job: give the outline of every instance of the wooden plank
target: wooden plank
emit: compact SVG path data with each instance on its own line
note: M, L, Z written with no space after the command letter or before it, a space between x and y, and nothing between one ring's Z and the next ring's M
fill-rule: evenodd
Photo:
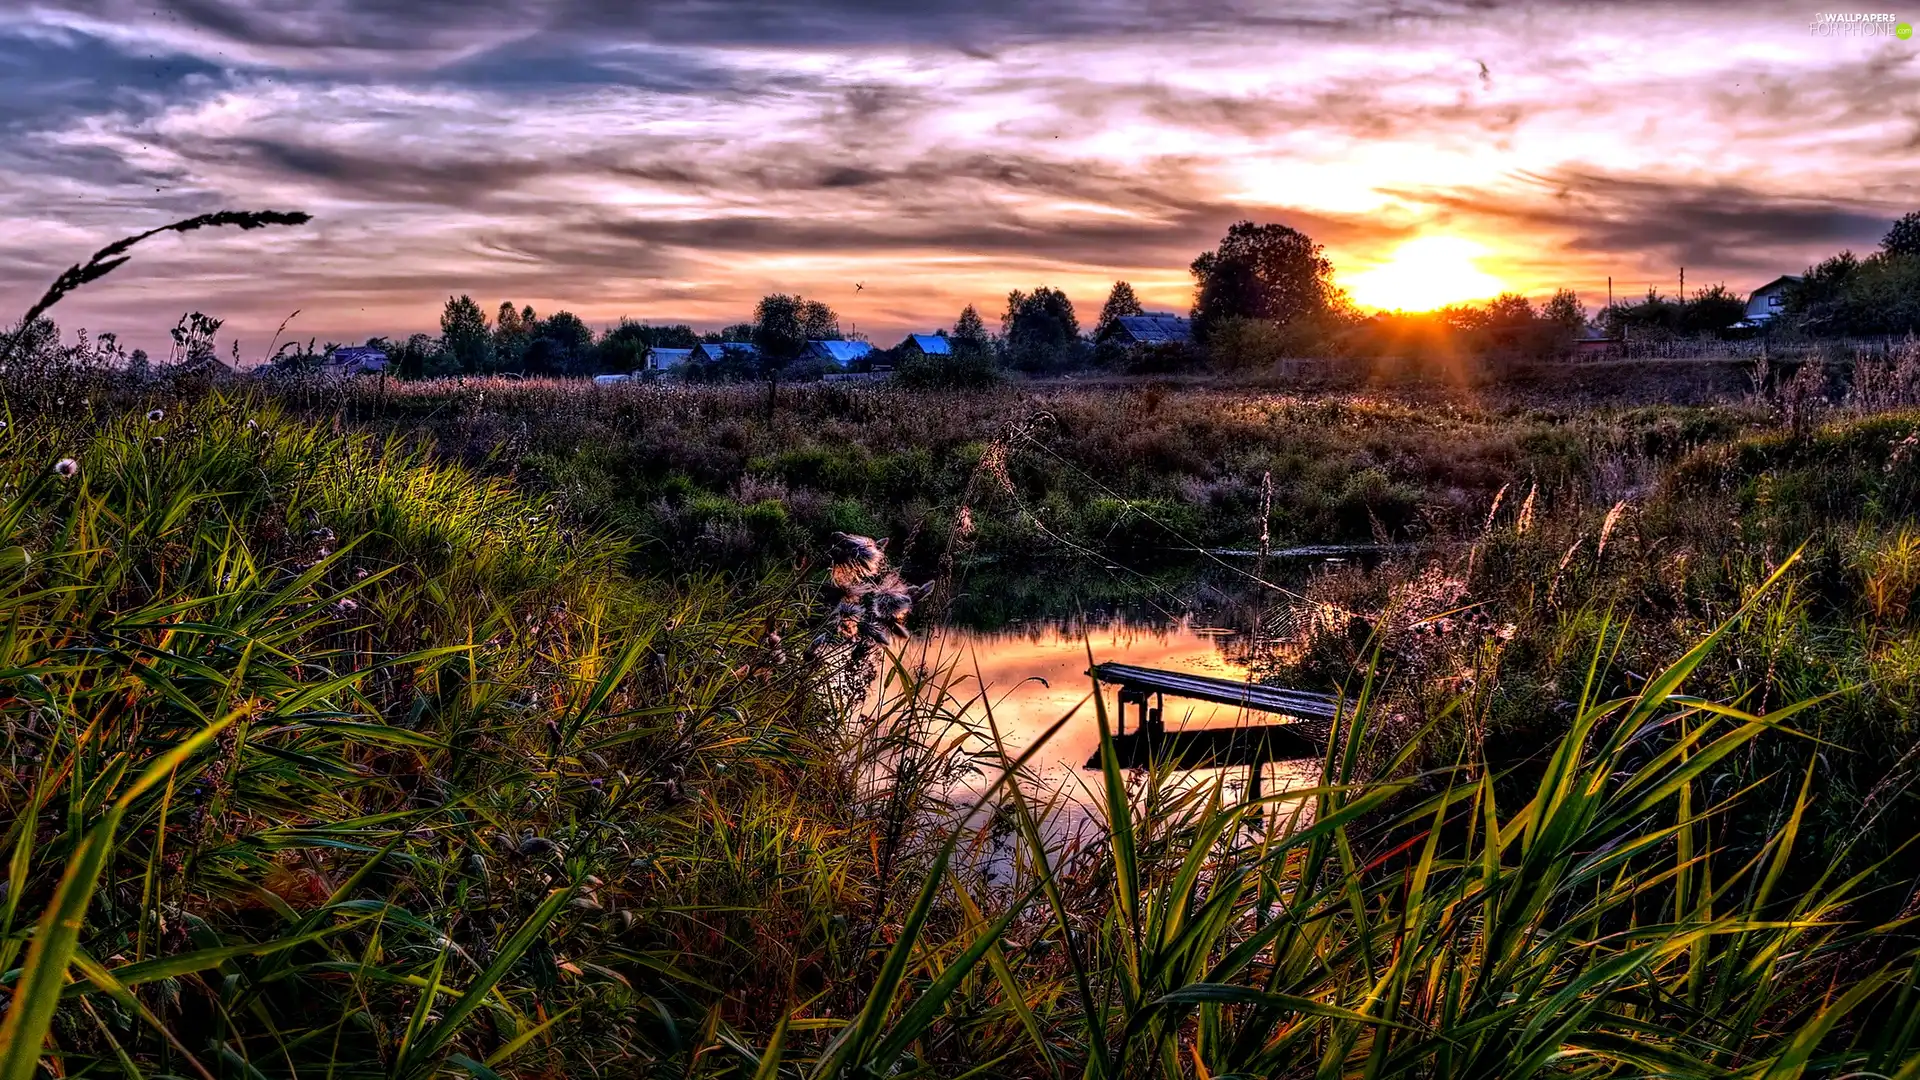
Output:
M1330 696L1292 689L1251 684L1208 676L1166 671L1118 663L1096 664L1088 673L1099 682L1118 684L1125 689L1170 695L1259 711L1320 720L1333 720L1337 714L1337 701Z
M1173 731L1151 730L1112 737L1120 767L1131 769L1163 763L1177 769L1241 767L1281 760L1316 759L1324 756L1327 730L1322 724L1291 723L1265 726L1196 729ZM1094 751L1084 768L1100 769L1099 750Z

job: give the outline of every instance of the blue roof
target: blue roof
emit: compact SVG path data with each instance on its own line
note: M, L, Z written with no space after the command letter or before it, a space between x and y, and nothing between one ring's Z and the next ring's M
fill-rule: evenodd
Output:
M1109 330L1109 336L1120 335L1135 343L1148 344L1175 343L1186 343L1192 341L1190 324L1187 319L1168 313L1150 313L1136 316L1124 316L1116 318L1114 327Z
M924 353L930 355L950 355L951 351L949 340L943 336L935 334L911 334L908 340L914 344Z
M873 349L868 342L839 340L810 340L808 343L809 351L822 359L830 360L843 366L862 359Z
M714 360L722 359L727 352L739 353L754 357L758 356L759 350L752 342L723 342L719 343L704 343L693 350L705 359Z
M666 369L681 366L689 361L694 350L690 348L680 349L654 347L649 350L648 356L650 364L656 369Z

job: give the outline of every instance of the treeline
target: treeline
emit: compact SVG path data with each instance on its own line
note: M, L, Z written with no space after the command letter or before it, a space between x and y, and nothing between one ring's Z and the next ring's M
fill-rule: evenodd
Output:
M1897 335L1920 333L1920 211L1900 217L1883 238L1878 249L1863 258L1845 250L1808 269L1798 281L1789 284L1784 291L1782 318L1789 329L1811 337Z
M492 321L469 295L448 298L441 316L439 337L420 332L401 341L377 336L366 343L385 351L399 376L417 378L465 374L590 375L607 371L630 371L643 364L649 348L692 348L704 341L739 340L740 326L701 335L685 324L661 325L625 320L598 336L582 318L563 310L541 318L531 305L518 306L512 301L502 302ZM316 360L318 356L294 352L277 357L275 362L296 365Z

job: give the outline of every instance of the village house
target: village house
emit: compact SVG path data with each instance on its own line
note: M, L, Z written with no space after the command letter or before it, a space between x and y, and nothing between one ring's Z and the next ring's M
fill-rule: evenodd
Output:
M758 359L759 351L757 346L748 342L722 342L720 343L703 343L691 350L690 359L708 362L717 362L723 360L731 353L751 359Z
M949 356L952 352L950 341L945 335L937 334L911 334L895 350L902 358L916 355L927 356Z
M841 340L809 340L804 355L844 370L850 369L854 364L866 359L873 350L869 342Z
M349 375L384 372L389 364L388 353L376 347L358 346L347 346L334 349L325 359L322 370L328 374Z
M1118 317L1104 329L1099 339L1103 341L1116 341L1125 346L1166 345L1188 345L1192 343L1191 323L1186 318L1165 312Z
M1571 353L1576 358L1598 358L1612 355L1618 351L1622 343L1621 339L1598 327L1584 324L1571 340Z
M693 356L695 349L690 349L653 347L648 350L646 366L653 371L673 371L684 367Z
M1787 288L1801 280L1799 276L1783 275L1755 289L1749 296L1744 318L1736 326L1747 328L1763 326L1782 312Z

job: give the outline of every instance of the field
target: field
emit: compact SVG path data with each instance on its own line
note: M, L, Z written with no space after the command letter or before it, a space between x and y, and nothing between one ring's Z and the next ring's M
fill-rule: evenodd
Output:
M0 1076L1279 1076L1920 1076L1920 959L1911 822L1920 763L1920 352L1755 380L1717 368L1566 385L1252 386L1195 381L1028 382L969 392L820 386L594 387L568 380L131 382L104 371L9 379L0 454L6 892L0 902ZM1299 647L1275 654L1266 675L1345 694L1346 711L1315 785L1248 805L1105 759L1094 831L1062 836L958 666L924 671L890 625L903 597L926 635L965 574L1057 583L1092 565L1170 576L1263 545L1372 544L1380 558L1323 569L1271 601ZM934 590L923 599L834 532L891 538L884 558ZM951 780L973 770L982 806L955 805ZM1062 723L1109 725L1098 698Z

